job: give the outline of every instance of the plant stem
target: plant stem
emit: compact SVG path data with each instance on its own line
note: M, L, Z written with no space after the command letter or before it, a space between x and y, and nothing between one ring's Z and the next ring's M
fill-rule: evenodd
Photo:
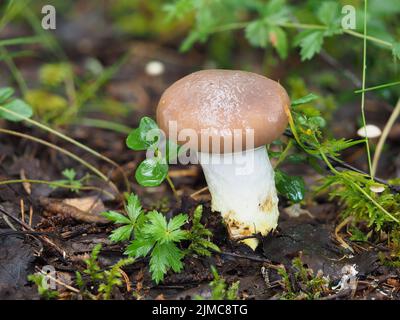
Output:
M341 29L343 33L359 38L370 41L377 44L382 45L390 49L393 47L393 44L387 41L371 36L363 34L353 30L347 29ZM313 24L308 24L293 22L283 22L279 23L272 24L278 26L285 28L317 30L326 30L327 26L323 25ZM237 23L232 23L220 26L214 29L212 33L229 31L241 29L245 28L250 22L235 22Z
M125 134L129 134L132 130L133 129L129 127L118 123L100 119L87 118L83 118L81 119L76 121L76 123L85 126L95 127L97 128L106 129Z
M25 134L11 130L0 128L0 133L3 133L16 136L39 143L46 146L56 150L64 154L77 161L86 167L102 179L108 183L119 193L119 192L115 185L102 173L96 168L89 163L82 159L78 156L74 154L69 151L62 148L47 141Z
M166 179L170 187L173 192L174 196L178 199L178 197L179 199L178 194L174 185L170 177L169 176L168 174L166 177Z
M43 124L32 119L24 117L23 120L43 130L51 133L63 139L88 152L94 156L103 160L109 163L115 167L120 171L122 175L127 188L128 192L130 191L130 185L126 175L122 168L115 162L107 157L103 155L81 143L67 136L62 133ZM7 109L0 105L0 110L11 114L15 116L22 117L17 113L16 113L11 110Z
M306 24L294 22L285 22L281 23L278 23L275 25L287 28L303 29L322 30L326 30L327 28L326 26L322 25L310 24Z
M41 41L40 37L36 36L30 36L26 37L20 37L8 39L0 40L0 46L7 46L16 45L27 44L40 43Z
M363 89L361 100L361 108L362 120L365 131L365 140L368 162L368 166L372 181L374 178L374 176L372 172L372 168L371 155L366 125L365 108L365 94L366 70L366 55L367 41L366 43L367 37L367 6L368 0L364 0L364 27L363 50L363 61L362 84L362 91Z
M399 99L388 121L385 126L381 136L379 140L374 154L372 166L372 170L371 172L372 176L375 176L379 161L383 148L385 142L389 133L397 118L399 117L400 113L400 99Z
M348 29L343 29L343 32L347 34L351 35L358 38L362 38L362 39L371 41L375 43L380 44L387 47L392 48L392 43L385 41L375 37L366 35L367 34L362 34L358 32Z
M97 187L91 186L81 186L69 185L61 183L59 183L55 181L39 180L33 179L15 179L11 180L4 180L0 181L0 185L26 183L45 184L51 186L69 189L90 190L94 190L108 195L109 197L114 198L114 195L107 191Z
M289 139L288 143L278 159L274 167L275 170L283 161L284 161L288 154L288 153L293 145L293 140L291 139Z
M23 77L15 64L13 60L8 53L7 49L4 47L0 46L0 52L3 57L4 55L4 60L7 66L10 70L13 76L19 87L22 94L25 95L28 90L27 84L26 83Z
M393 82L384 84L371 87L367 88L363 90L361 89L354 91L354 93L359 93L366 92L370 91L377 90L393 86L398 85L400 84L400 81L395 81L397 82Z

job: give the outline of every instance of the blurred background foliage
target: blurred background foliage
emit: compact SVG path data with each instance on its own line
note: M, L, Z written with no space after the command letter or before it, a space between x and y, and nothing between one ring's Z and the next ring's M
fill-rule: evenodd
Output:
M257 72L278 80L287 88L292 98L298 98L311 91L324 97L317 101L316 106L327 120L332 119L338 106L357 105L361 96L353 93L361 87L362 55L363 40L343 32L339 23L343 15L340 11L344 5L353 5L356 9L356 32L363 34L363 0L309 0L305 1L265 0L154 0L150 1L128 0L74 1L13 0L1 2L0 34L5 38L20 37L30 37L37 40L35 44L15 46L0 46L5 71L11 73L12 77L4 77L1 84L16 83L28 102L35 108L36 116L48 122L54 121L60 125L70 122L86 110L107 112L124 117L132 108L125 102L105 94L103 86L118 73L130 43L140 42L153 43L176 53L178 59L191 61L191 57L200 57L185 73L203 68L233 68ZM367 58L367 87L399 80L398 59L400 55L400 28L397 22L400 16L399 0L369 0L368 19L368 35L376 37L379 41L368 41ZM41 7L46 4L53 4L57 11L57 30L47 32L41 28ZM386 101L388 111L398 99L398 87L394 86L373 92L374 99ZM16 65L28 57L36 60L38 70L31 70L33 82L20 74ZM391 45L382 45L380 40Z

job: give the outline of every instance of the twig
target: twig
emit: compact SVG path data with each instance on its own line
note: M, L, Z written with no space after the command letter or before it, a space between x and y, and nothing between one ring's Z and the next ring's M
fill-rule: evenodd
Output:
M388 121L385 126L381 136L378 142L374 155L372 165L372 169L371 174L373 177L375 176L380 157L383 149L383 147L388 135L396 120L399 117L400 113L400 99L399 99Z
M23 117L22 120L43 130L49 132L70 143L82 149L96 157L105 161L112 165L119 170L123 177L128 192L130 192L130 186L129 181L123 169L114 161L96 151L91 148L60 132L39 122L29 118ZM21 118L21 115L0 105L0 110L2 111ZM115 185L114 186L116 189Z
M334 233L336 239L344 248L350 250L353 254L354 252L354 251L352 247L346 242L343 239L339 234L340 230L350 222L354 218L351 216L349 217L348 217L339 224L336 227Z
M190 194L190 197L193 198L198 195L202 193L207 190L208 190L208 186L202 188L201 189L194 192L195 193Z
M9 218L10 218L19 224L26 229L32 232L36 232L33 228L24 222L15 217L0 207L0 211ZM41 239L56 250L64 258L66 254L66 252L59 247L49 239L46 236L38 235Z
M29 135L15 131L6 129L0 128L0 133L3 133L16 136L39 143L56 150L72 158L80 163L89 169L105 181L110 184L111 187L118 193L119 193L119 191L117 187L102 173L96 168L95 167L79 157L73 153L67 150L49 142ZM0 109L2 108L0 105Z
M55 187L70 189L75 188L73 189L84 190L89 190L98 191L100 194L103 193L107 195L113 199L114 195L104 189L92 186L77 186L60 183L56 181L39 180L33 179L17 179L13 180L0 180L0 185L15 184L28 182L29 183L43 184Z
M179 199L179 197L176 189L174 184L168 174L166 177L166 179L170 187L173 192L174 195L176 199Z

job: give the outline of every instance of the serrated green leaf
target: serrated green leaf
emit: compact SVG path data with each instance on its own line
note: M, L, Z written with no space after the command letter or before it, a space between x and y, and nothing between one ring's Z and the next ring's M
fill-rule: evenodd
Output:
M148 117L144 117L140 120L139 127L133 130L128 136L126 141L126 145L131 149L136 150L134 151L146 150L155 145L158 141L160 137L160 131L155 121Z
M339 5L337 2L333 1L325 1L323 2L322 2L318 9L317 13L317 17L320 22L326 25L329 25L335 22L339 16Z
M170 219L170 221L168 223L168 231L173 231L180 228L182 226L186 223L187 223L188 217L186 214L180 214Z
M259 7L260 14L261 14L265 21L268 21L271 25L281 23L287 21L289 18L289 14L290 12L289 7L286 3L286 0L270 0L269 2L263 3Z
M316 54L320 52L322 47L324 36L324 30L308 30L300 33L295 37L294 42L296 46L300 46L301 50L300 51L302 61L309 60Z
M143 226L143 233L149 238L156 241L164 241L166 237L167 231L167 222L166 217L162 214L154 210L147 214L147 218L148 222Z
M68 179L72 181L73 180L74 180L76 176L76 174L75 170L72 168L68 169L64 169L66 170L62 171L62 175Z
M125 252L123 253L131 257L137 257L135 258L141 257L145 257L151 250L155 244L155 241L154 241L150 239L142 238L138 238L131 241L130 245L128 245Z
M14 93L14 89L10 87L0 88L0 104L2 104L8 100L10 98L11 98Z
M279 193L287 198L291 201L297 203L304 199L305 191L305 184L303 178L298 176L290 176L278 169L275 172L275 179L276 187Z
M315 100L319 98L320 97L312 93L310 93L305 96L298 99L292 101L291 104L292 108L294 106L305 104Z
M114 211L106 211L108 212L103 212L100 214L112 222L116 223L117 224L130 224L131 222L129 218L122 214L118 212Z
M160 185L166 177L168 173L168 166L166 163L165 159L155 158L150 158L143 161L138 167L135 173L135 177L138 183L146 187L152 187Z
M131 222L135 223L140 214L143 212L142 209L140 201L137 195L136 195L132 193L128 196L127 200L126 211Z
M0 110L0 118L3 118L10 121L17 122L22 120L26 118L30 118L32 116L33 112L31 107L23 101L19 99L15 99L10 102L6 103L3 107L8 110L9 110L16 114L12 114L6 111L2 110Z
M192 9L193 11L194 4L193 0L178 0L173 3L169 3L163 6L163 10L167 12L166 22L170 22L174 19L176 19L180 20L184 18L186 14L188 14Z
M286 59L288 54L288 44L286 32L281 28L279 27L271 27L269 33L269 37L271 42L273 46L277 51L281 59Z
M253 46L265 48L267 46L268 42L268 36L269 30L268 26L264 20L258 20L250 22L246 27L245 30L245 35L250 44L254 45Z
M157 244L154 248L151 254L150 265L150 269L152 276L152 278L157 284L164 279L164 276L171 267L174 272L180 272L183 268L182 259L184 256L183 252L179 249L172 243L166 243L162 244Z
M113 230L109 238L113 242L118 242L125 241L130 239L133 232L133 225L129 224L130 225L126 225Z

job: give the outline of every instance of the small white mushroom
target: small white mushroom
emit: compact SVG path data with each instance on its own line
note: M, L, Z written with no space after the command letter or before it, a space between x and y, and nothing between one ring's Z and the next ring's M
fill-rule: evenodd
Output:
M362 127L359 130L358 128L357 135L359 135L361 137L368 138L372 139L381 136L382 132L380 128L374 125L368 124L367 125Z
M276 228L279 214L278 201L274 178L274 171L270 163L265 145L277 139L287 127L288 120L286 112L290 105L290 100L284 88L277 82L257 74L242 71L213 69L196 72L177 81L164 92L157 108L157 123L170 140L174 139L171 128L171 122L176 128L177 136L184 136L185 131L194 133L196 137L192 139L177 139L180 144L184 143L196 152L204 173L212 198L212 211L220 211L231 238L236 239L258 233L264 235ZM254 238L242 240L254 250L259 242Z
M381 193L385 191L385 186L381 184L374 184L369 187L372 192L377 193Z
M145 69L146 73L151 76L158 76L163 74L165 70L164 64L162 62L154 60L155 61L151 61L146 64Z

